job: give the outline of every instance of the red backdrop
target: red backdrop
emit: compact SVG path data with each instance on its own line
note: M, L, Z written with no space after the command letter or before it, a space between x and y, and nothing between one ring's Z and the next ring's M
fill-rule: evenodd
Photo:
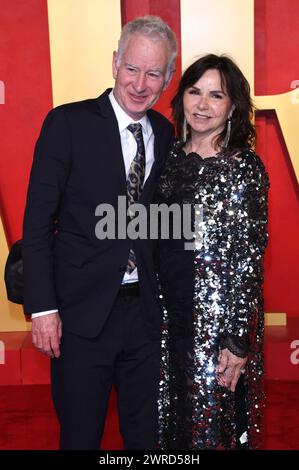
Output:
M6 84L5 105L0 105L0 153L1 171L0 175L1 195L1 205L7 237L10 243L21 237L21 229L25 198L34 145L44 116L52 104L49 43L46 0L15 0L11 2L0 0L0 79ZM269 213L270 217L270 241L266 261L266 280L265 285L266 311L282 311L294 316L299 316L297 296L299 255L297 244L299 233L298 187L275 113L271 111L262 113L257 120L259 141L258 150L266 165L270 175L271 184ZM299 64L297 59L299 39L298 19L299 15L299 2L295 0L255 0L255 91L257 95L281 93L290 90L292 81L299 78ZM123 23L138 15L153 14L161 16L175 30L180 44L180 0L121 0L122 16ZM170 87L158 104L157 108L169 117L169 102L176 88L181 65L179 53L176 75Z
M299 316L298 287L298 277L299 255L298 245L299 233L299 221L298 186L276 115L274 111L261 112L257 120L258 130L258 144L257 149L266 164L270 176L271 186L269 197L269 219L270 241L266 256L265 301L266 311L286 312L293 316ZM255 0L255 95L271 95L291 91L291 82L299 78L298 46L299 42L299 4L298 0L275 1L271 0Z
M33 149L44 117L52 105L52 95L50 61L47 7L47 0L15 0L11 2L0 0L0 79L5 83L5 104L0 106L0 170L1 206L7 238L11 242L21 237L22 229L22 221L29 174L31 166Z

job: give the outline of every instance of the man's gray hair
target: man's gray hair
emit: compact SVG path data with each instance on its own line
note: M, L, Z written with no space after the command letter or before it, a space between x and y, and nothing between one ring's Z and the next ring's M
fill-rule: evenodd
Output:
M143 17L139 17L129 22L123 27L118 45L118 52L117 65L119 66L121 62L121 58L129 36L138 33L150 37L153 41L158 40L162 40L167 41L169 50L169 57L166 76L166 82L174 70L174 64L177 54L177 40L175 34L169 26L158 16L147 15Z

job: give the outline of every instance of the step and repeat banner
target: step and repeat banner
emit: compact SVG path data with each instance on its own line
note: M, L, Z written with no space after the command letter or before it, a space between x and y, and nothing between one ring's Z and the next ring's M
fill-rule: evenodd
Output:
M169 102L174 93L182 71L200 55L212 52L228 54L236 61L250 82L255 103L259 110L256 120L259 140L257 150L264 162L270 175L271 185L269 205L269 221L270 241L266 256L265 299L266 312L276 313L274 320L284 323L284 314L289 318L299 318L298 285L299 252L298 248L299 230L298 180L299 176L299 66L298 57L299 31L298 27L299 5L298 0L208 0L108 0L11 0L0 0L0 157L1 213L0 236L0 265L2 273L10 244L20 238L26 193L34 146L44 117L50 108L63 103L97 96L106 88L113 85L111 70L112 54L116 47L122 25L137 16L152 14L161 16L176 32L180 50L174 79L156 107L169 118ZM0 285L0 331L22 331L30 329L30 323L25 321L22 308L7 302L2 275ZM289 360L296 363L296 342L299 338L292 337L289 344Z

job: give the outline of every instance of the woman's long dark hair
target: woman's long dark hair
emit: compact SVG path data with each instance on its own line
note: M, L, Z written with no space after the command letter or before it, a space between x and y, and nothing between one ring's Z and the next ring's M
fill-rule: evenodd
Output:
M175 124L178 138L182 135L182 129L184 118L183 101L183 97L185 90L193 86L207 70L215 69L220 72L222 88L226 90L231 100L235 107L232 117L231 128L231 134L227 149L228 151L236 149L250 148L254 145L256 137L256 133L253 125L251 121L254 113L254 107L250 95L250 87L248 82L239 68L229 57L223 55L219 56L213 54L209 54L199 59L186 69L180 81L177 93L171 101L172 110L172 114ZM227 125L224 129L215 140L215 145L220 148L226 135Z

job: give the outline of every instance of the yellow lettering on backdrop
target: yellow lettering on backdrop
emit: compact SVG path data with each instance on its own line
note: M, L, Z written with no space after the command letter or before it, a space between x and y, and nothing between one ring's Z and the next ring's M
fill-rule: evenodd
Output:
M223 1L217 0L181 0L181 32L182 54L182 65L184 69L200 56L207 53L228 54L237 62L251 85L251 90L254 90L254 0L227 0ZM259 110L275 110L278 118L295 174L299 181L299 144L298 140L299 116L299 77L295 77L290 83L290 91L279 95L255 96L254 101Z
M121 21L120 0L48 0L49 33L50 39L51 70L52 78L53 102L54 106L68 102L80 100L97 96L108 87L113 86L112 69L112 52L117 49L119 36L121 29Z

